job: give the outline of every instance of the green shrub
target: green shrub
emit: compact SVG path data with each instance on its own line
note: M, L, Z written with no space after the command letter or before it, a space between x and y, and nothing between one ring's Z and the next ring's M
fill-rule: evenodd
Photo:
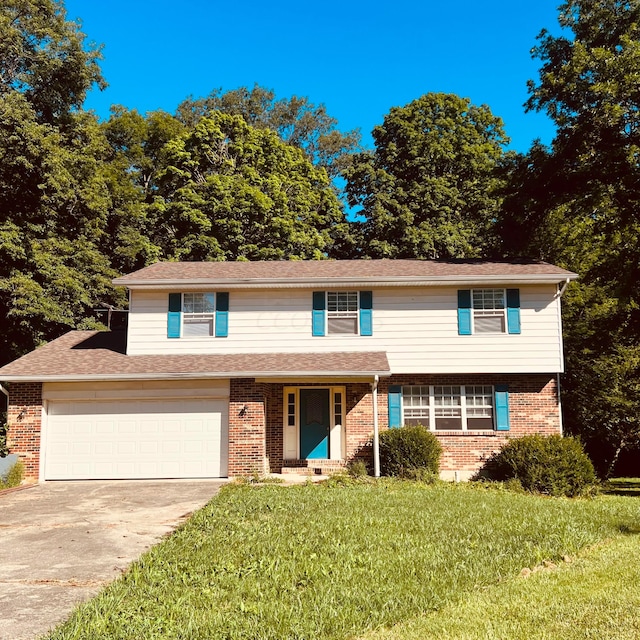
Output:
M0 415L0 457L6 457L8 454L8 449L6 443L6 439L7 433L6 424L3 419L3 415Z
M422 425L388 429L382 432L379 437L381 474L385 476L416 477L416 470L422 470L433 475L434 477L438 475L440 457L442 453L442 448L435 435Z
M6 489L18 486L21 484L23 478L24 472L24 467L22 462L18 461L9 470L5 481L0 477L0 490Z
M510 440L491 461L489 473L493 479L512 482L517 480L524 490L548 495L572 497L594 493L597 483L597 478L592 464L579 441L571 437L531 435Z
M363 460L356 459L349 462L347 466L347 472L349 476L356 477L363 477L369 475L369 471L366 464Z

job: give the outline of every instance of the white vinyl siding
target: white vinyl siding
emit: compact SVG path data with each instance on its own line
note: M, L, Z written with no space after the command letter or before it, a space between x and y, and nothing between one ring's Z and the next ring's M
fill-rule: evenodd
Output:
M457 287L419 287L373 288L375 311L372 336L326 335L319 340L312 337L312 316L310 309L313 289L236 289L232 291L233 306L228 314L234 329L223 342L192 338L187 341L166 339L166 292L132 291L129 324L128 353L133 355L166 353L257 353L280 352L287 353L349 351L385 351L393 373L545 373L562 371L562 350L560 334L560 307L555 285L520 285L520 311L523 334L480 333L469 336L458 336L457 319Z

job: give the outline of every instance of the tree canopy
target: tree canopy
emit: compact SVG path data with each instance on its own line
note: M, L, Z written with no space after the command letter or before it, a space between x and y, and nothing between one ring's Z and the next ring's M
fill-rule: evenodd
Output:
M362 207L364 241L363 254L373 257L405 258L412 257L428 258L473 257L481 255L499 206L497 167L507 141L501 120L493 115L487 106L473 106L469 100L450 94L427 94L403 107L395 107L385 116L383 124L373 129L375 150L357 154L346 172L348 204Z
M335 178L349 163L350 154L359 149L361 135L357 129L343 133L337 129L337 120L327 114L325 105L313 105L308 98L295 96L289 98L277 99L273 91L256 85L251 89L244 87L224 92L221 88L213 90L207 97L195 99L189 98L181 103L177 110L177 117L188 126L193 126L201 118L217 111L231 115L241 115L249 125L259 129L268 128L275 132L286 142L303 150L314 164L325 168L331 178Z
M529 82L530 97L526 107L548 113L558 128L550 149L536 144L527 155L509 159L508 168L510 195L506 198L499 225L502 237L502 251L534 254L580 273L580 279L565 296L565 340L567 367L564 400L567 428L590 442L597 457L611 461L626 446L640 443L640 310L640 155L640 2L619 0L569 0L560 7L561 36L542 31L533 54L542 61L539 82Z

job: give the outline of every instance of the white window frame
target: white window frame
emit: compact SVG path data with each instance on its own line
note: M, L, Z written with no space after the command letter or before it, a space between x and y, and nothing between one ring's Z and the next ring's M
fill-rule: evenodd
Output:
M215 292L210 291L204 292L182 292L182 337L189 339L207 338L215 336L215 317L217 297ZM191 324L198 324L199 319L203 325L208 321L209 325L209 332L206 334L193 334L189 335L187 332L187 326ZM202 311L187 311L187 306L192 309L194 308L193 302L189 305L187 299L188 296L193 297L198 296L202 296ZM206 310L206 296L211 296L211 305L210 310Z
M406 424L406 420L421 420L421 424L431 431L438 432L450 431L458 433L462 431L475 431L484 433L496 430L495 386L478 384L462 385L444 384L446 385L402 385L401 406L402 424ZM439 417L448 417L438 413L447 413L456 414L455 407L458 407L461 421L461 428L437 429L436 422ZM490 417L492 424L491 428L475 428L469 427L469 419ZM451 397L460 397L460 405L436 403L436 397L447 393ZM407 402L410 395L409 390L418 389L416 396L420 398L419 402ZM490 403L470 404L471 399L482 399L488 396L492 399ZM482 413L482 409L490 409L491 415L472 415L476 413ZM428 403L425 402L426 395L425 389L428 389ZM452 390L459 389L458 395ZM423 415L418 415L421 409ZM449 417L459 417L454 414ZM437 390L443 390L437 394Z
M329 459L334 460L346 459L346 425L347 399L345 386L303 386L293 387L288 386L283 388L283 460L300 459L300 389L328 389L330 393L330 408ZM295 451L295 458L291 458L291 452Z
M342 290L325 292L326 314L326 335L337 336L341 335L345 336L360 335L360 321L359 317L360 303L360 291ZM346 319L355 321L355 331L330 331L330 324L332 319ZM355 309L340 309L341 303L339 297L346 297L346 306L349 306L355 299ZM330 298L335 298L334 305L337 308L333 310L329 309L331 305Z
M471 290L473 326L472 334L503 334L508 332L507 315L506 292L506 288L494 288L487 287ZM501 330L481 330L478 328L482 318L499 318L501 323ZM482 298L482 303L481 308L476 306L476 297ZM496 298L501 298L502 302L502 306L495 306ZM494 305L484 306L492 301Z

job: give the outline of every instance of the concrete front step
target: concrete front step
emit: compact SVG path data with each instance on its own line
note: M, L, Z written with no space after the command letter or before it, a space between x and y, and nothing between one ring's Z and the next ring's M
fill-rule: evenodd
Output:
M328 475L345 469L346 463L342 460L287 460L281 469L281 474L308 475Z

